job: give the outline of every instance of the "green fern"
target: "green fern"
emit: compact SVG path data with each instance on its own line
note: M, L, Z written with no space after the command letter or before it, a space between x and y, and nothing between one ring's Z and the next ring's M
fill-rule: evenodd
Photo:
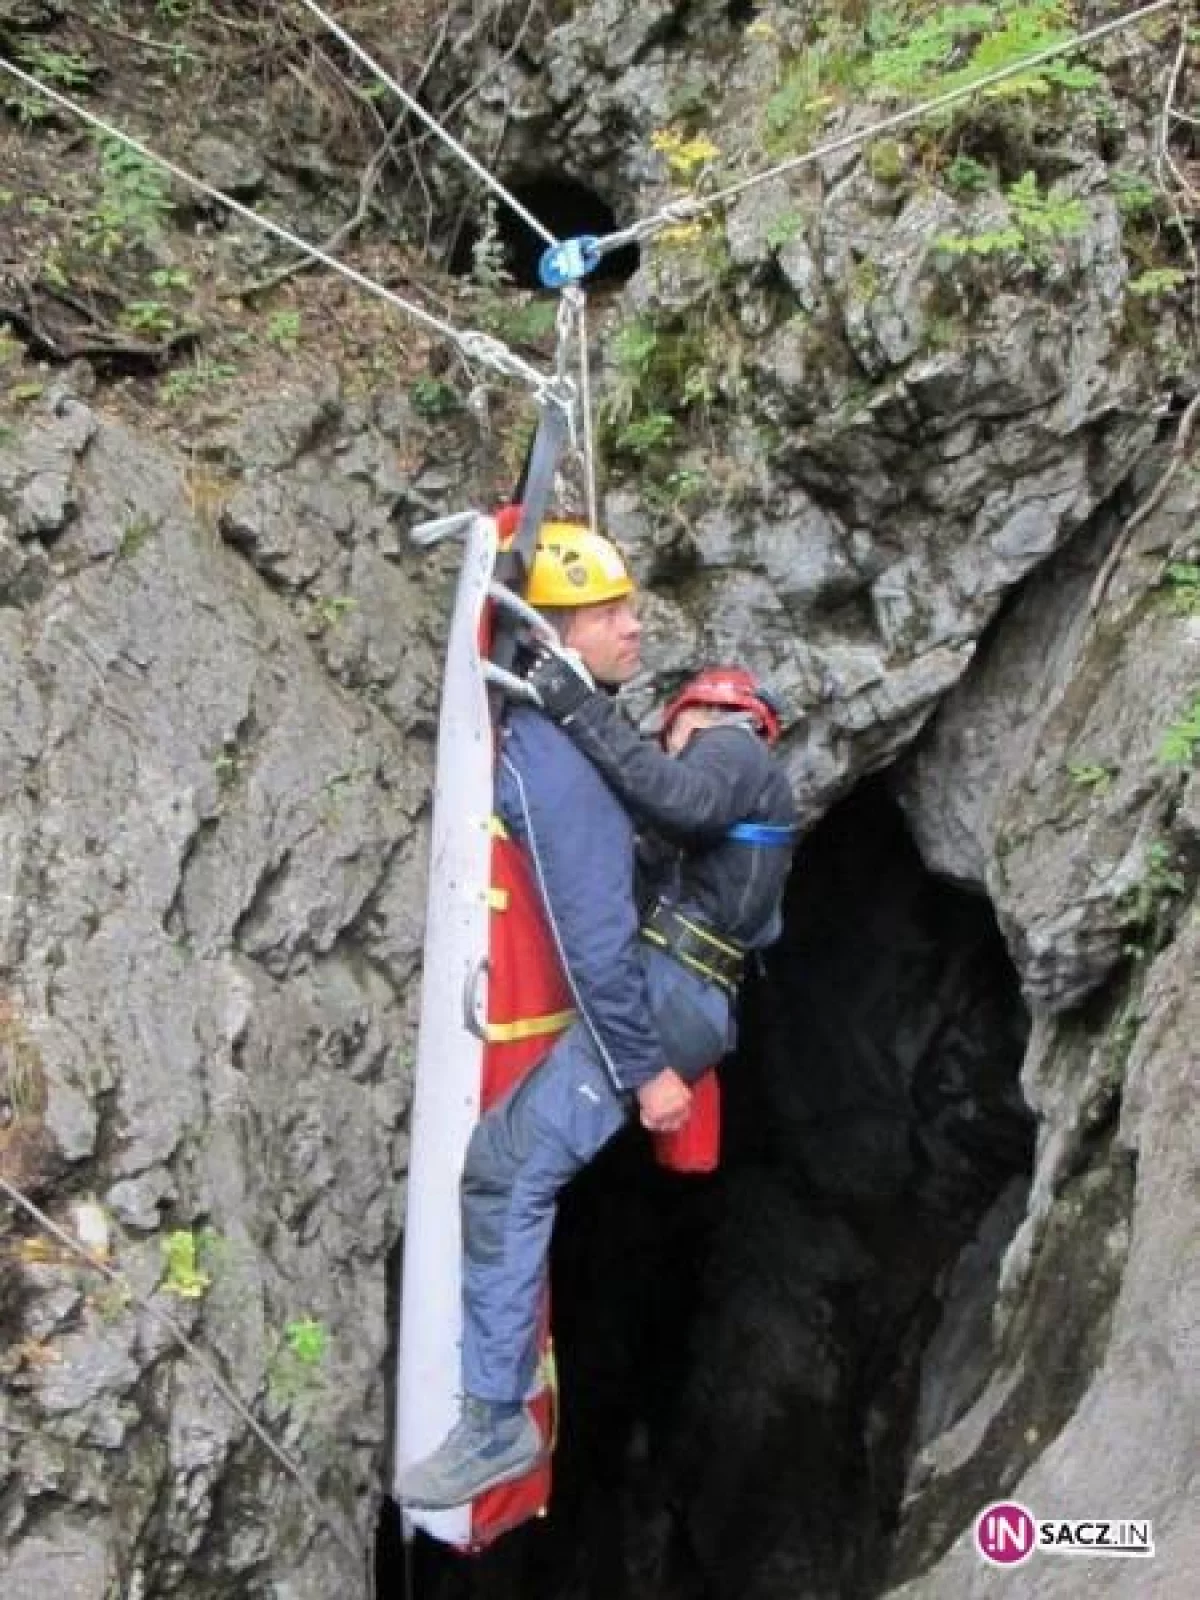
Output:
M967 4L944 6L915 26L892 11L893 26L873 26L871 36L885 44L870 61L870 83L875 88L911 96L946 92L966 86L1066 40L1071 35L1071 9L1060 0L1030 0L1025 5ZM1046 96L1056 89L1073 92L1091 89L1101 81L1098 74L1086 66L1060 59L1039 64L983 91L993 97Z
M1167 727L1158 748L1158 759L1166 765L1190 766L1200 751L1200 694L1197 694L1184 713Z
M1035 173L1028 172L1004 192L1011 213L1009 222L977 234L951 233L940 235L935 242L940 251L953 256L987 256L999 254L1018 254L1033 262L1044 259L1047 245L1077 235L1086 229L1090 217L1082 201L1039 190Z
M875 87L906 94L917 94L928 88L934 79L939 79L962 39L992 25L996 18L997 6L989 4L967 4L944 7L918 26L907 30L900 28L901 19L894 15L897 42L876 52L871 63L871 79Z

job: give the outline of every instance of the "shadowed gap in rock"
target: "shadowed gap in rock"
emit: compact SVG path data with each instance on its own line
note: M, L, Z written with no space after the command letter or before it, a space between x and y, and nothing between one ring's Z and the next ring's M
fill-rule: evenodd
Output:
M787 898L785 936L747 985L738 1053L723 1065L725 1145L721 1170L710 1178L681 1178L657 1168L637 1128L619 1137L565 1195L556 1238L553 1291L563 1413L551 1513L474 1559L417 1539L414 1600L839 1600L878 1593L893 1535L906 1465L921 1436L962 1414L985 1379L976 1329L990 1302L998 1259L1019 1219L1032 1156L1032 1124L1016 1082L1029 1024L989 903L928 875L884 786L877 779L862 786L817 828L800 851ZM951 1269L969 1242L981 1259L970 1287L938 1322ZM396 1552L381 1564L379 1595L403 1595Z
M562 175L544 174L506 184L513 196L556 237L563 240L584 235L603 236L616 230L618 224L612 206L583 182ZM542 289L538 266L547 244L518 216L499 201L494 208L495 241L506 271L517 288ZM463 277L471 273L478 245L489 223L481 211L466 218L451 247L449 271ZM628 245L603 258L586 281L589 288L603 284L618 285L632 277L641 262L638 246Z

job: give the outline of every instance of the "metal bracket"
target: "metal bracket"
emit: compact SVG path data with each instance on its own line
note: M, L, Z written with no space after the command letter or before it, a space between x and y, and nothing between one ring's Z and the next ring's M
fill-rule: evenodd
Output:
M452 514L415 525L411 531L410 538L416 543L423 546L429 546L450 538L464 537L481 513L472 510Z
M488 1036L483 990L489 975L489 963L487 957L482 957L477 962L465 980L463 996L463 1017L465 1028L486 1044Z

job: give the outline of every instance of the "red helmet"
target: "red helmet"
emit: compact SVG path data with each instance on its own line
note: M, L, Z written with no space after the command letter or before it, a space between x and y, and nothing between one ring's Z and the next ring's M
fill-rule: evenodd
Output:
M756 731L772 745L778 738L781 730L780 709L775 699L747 669L731 666L707 668L688 682L667 706L663 714L660 738L665 740L675 719L687 708L703 706L739 710L748 713L754 720Z

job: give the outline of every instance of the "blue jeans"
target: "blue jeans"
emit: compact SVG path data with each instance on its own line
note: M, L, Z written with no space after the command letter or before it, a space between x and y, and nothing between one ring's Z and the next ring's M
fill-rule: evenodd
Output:
M542 1063L482 1117L469 1143L462 1182L464 1285L463 1383L466 1394L492 1401L515 1402L525 1398L535 1374L538 1317L558 1193L620 1129L635 1104L634 1095L615 1091L587 1025L578 1021L557 1042ZM666 1062L688 1081L696 1078L727 1051L732 1023L727 994L652 946L642 949L651 1013Z

